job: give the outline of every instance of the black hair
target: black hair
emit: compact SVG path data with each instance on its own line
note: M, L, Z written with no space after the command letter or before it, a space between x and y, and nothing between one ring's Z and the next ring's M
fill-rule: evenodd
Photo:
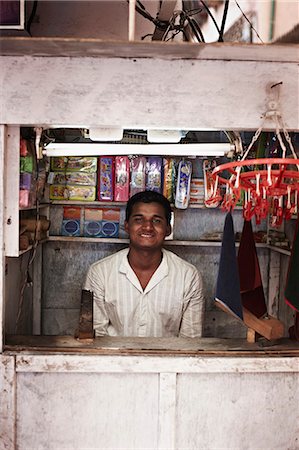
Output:
M164 208L167 225L170 225L171 217L171 205L167 198L161 194L157 192L153 191L143 191L137 193L130 198L127 203L126 210L126 221L128 221L132 213L133 206L137 203L156 203L160 204Z

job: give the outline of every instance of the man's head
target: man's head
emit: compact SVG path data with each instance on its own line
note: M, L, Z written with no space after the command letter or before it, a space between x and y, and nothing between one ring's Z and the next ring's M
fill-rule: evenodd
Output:
M165 214L167 225L170 225L171 217L171 206L169 201L162 194L152 191L143 191L134 195L128 200L126 208L126 214L125 218L127 222L132 214L133 206L137 203L158 203L163 207Z
M162 195L158 193L150 191L145 191L136 194L130 198L127 204L126 212L125 229L130 238L130 247L135 249L160 250L163 245L164 240L171 232L170 220L171 218L171 207L169 201Z

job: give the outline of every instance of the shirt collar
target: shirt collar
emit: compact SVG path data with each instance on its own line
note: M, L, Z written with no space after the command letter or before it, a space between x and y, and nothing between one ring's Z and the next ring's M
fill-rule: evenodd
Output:
M153 275L149 282L144 291L143 290L137 277L130 265L127 257L130 249L126 249L122 256L119 267L119 272L125 274L128 279L140 292L147 293L157 285L162 279L168 275L169 270L168 265L168 260L167 253L163 248L162 251L163 257L161 262L159 266Z

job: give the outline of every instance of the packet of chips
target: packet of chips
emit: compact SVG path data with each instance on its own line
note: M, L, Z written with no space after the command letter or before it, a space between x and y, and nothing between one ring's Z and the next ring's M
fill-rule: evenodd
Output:
M145 176L146 162L146 158L144 157L136 157L131 160L131 174L130 193L130 197L131 197L135 194L144 190L145 190Z
M162 192L162 158L160 157L148 157L147 159L146 178L146 190L154 191L160 193Z
M175 179L176 170L175 159L173 158L164 158L163 161L164 169L163 190L163 194L172 204L174 201Z
M190 195L190 187L192 171L192 163L183 159L179 163L177 180L176 189L175 203L175 207L179 209L186 209L188 206Z

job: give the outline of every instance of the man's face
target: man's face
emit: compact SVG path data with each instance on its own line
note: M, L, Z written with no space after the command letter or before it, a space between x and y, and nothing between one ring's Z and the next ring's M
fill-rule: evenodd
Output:
M157 249L162 247L165 237L169 235L171 231L171 227L167 223L163 206L158 203L146 203L140 202L133 205L132 213L128 221L125 221L125 231L129 234L131 247L143 249Z

